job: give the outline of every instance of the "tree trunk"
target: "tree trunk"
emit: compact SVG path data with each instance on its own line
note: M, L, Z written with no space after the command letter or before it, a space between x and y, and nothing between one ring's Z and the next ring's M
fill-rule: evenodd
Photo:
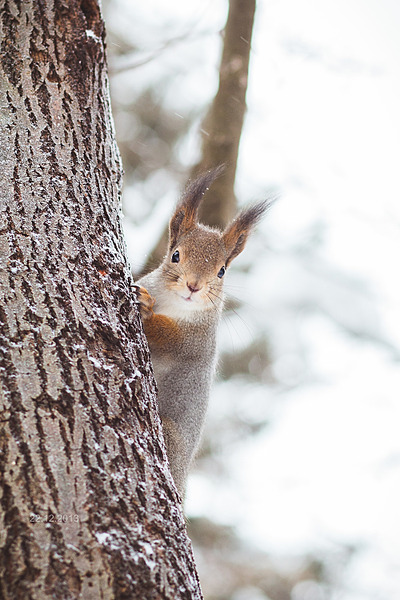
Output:
M0 350L0 597L6 599L98 599L202 598L180 504L167 465L148 351L139 319L120 226L119 205L121 170L110 113L104 43L104 27L97 0L0 0Z
M200 217L206 224L223 229L233 217L237 206L234 190L234 186L240 141L246 109L246 96L252 35L256 5L256 0L229 0L229 12L224 34L224 42L219 74L219 88L202 126L202 154L200 162L193 168L191 176L194 177L200 172L224 163L226 171L213 185L211 194L205 196L201 208Z

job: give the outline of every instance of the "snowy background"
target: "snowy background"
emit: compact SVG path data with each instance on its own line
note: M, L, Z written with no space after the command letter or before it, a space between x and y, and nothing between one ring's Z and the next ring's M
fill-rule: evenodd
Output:
M399 275L400 249L400 2L392 0L259 0L253 37L246 117L239 158L236 192L243 205L277 191L280 197L227 278L227 293L237 300L236 312L228 311L220 331L221 372L213 391L205 440L206 451L190 479L186 507L189 519L203 517L232 528L243 541L265 553L283 570L310 555L326 562L325 577L318 581L305 580L292 587L291 600L398 600L400 596L400 279ZM175 145L176 159L140 177L127 177L124 200L127 241L134 268L139 269L164 226L189 168L199 156L199 129L203 113L216 91L221 38L228 8L225 1L164 2L151 0L140 6L127 0L109 0L104 7L107 27L135 46L132 56L114 55L110 36L111 87L119 139L128 143L138 132L124 120L124 106L150 86L158 86L163 108L174 119L188 121L187 131ZM269 597L253 584L228 597L234 600L261 600ZM149 165L163 149L143 143L142 152ZM228 367L239 356L244 360L236 369ZM126 70L130 60L136 68Z

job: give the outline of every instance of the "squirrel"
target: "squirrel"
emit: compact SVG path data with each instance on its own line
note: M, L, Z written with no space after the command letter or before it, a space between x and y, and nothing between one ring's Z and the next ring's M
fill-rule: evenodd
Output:
M211 384L216 366L216 334L224 302L223 283L225 273L232 261L244 248L249 234L262 217L268 206L268 201L264 201L242 210L223 232L200 224L197 217L198 209L203 196L222 169L218 167L204 173L188 185L170 220L168 250L160 266L137 281L139 306L144 329L149 345L158 391L158 403L171 473L178 491L183 499L189 468L199 442L207 407Z

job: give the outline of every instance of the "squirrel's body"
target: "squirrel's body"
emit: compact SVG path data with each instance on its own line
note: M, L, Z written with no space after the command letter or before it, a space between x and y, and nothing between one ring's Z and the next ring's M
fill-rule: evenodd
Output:
M197 209L203 195L220 170L215 170L207 173L190 185L170 221L169 248L163 262L157 269L140 279L139 299L144 328L149 344L158 390L158 402L172 475L179 491L183 495L189 467L199 441L207 407L209 394L215 368L216 356L216 333L223 305L222 279L226 268L234 257L241 252L251 229L265 211L266 205L262 203L242 212L232 224L223 232L205 227L197 222Z
M153 307L154 313L172 318L179 329L179 333L169 331L161 344L154 339L158 333L157 318L153 326L145 321L145 329L151 351L151 356L158 388L158 402L171 468L177 488L182 493L191 459L197 447L207 407L211 384L215 368L216 352L216 334L220 311L208 311L184 312L179 310L179 305L163 288L162 266L140 279L138 283L145 288L156 301Z

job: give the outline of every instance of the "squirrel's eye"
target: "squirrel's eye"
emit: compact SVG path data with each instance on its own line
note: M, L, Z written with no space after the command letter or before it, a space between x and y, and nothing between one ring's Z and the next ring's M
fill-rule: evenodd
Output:
M179 252L177 249L172 255L171 260L171 262L176 263L178 263L180 259Z
M222 278L225 273L226 269L225 270L225 266L224 267L223 265L218 273L218 278Z

